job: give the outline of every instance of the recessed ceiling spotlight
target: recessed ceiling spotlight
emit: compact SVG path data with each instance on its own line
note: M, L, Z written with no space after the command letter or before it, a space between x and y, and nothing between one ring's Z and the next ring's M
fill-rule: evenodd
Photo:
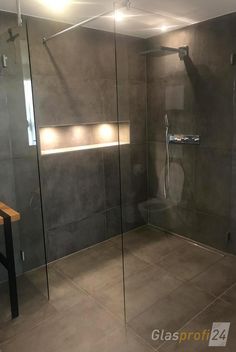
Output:
M119 10L115 10L115 12L114 17L116 22L122 22L124 19L124 14Z
M169 27L166 25L162 25L160 28L160 29L162 32L166 32L167 31Z
M159 30L164 33L165 32L171 29L177 28L179 26L177 25L162 25L162 26L155 28L155 29Z
M65 8L70 2L70 0L42 0L42 1L44 4L45 5L52 10L58 12L63 11Z

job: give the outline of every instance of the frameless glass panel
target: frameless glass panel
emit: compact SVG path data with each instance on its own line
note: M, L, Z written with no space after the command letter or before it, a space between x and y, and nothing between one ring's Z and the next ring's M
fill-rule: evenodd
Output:
M229 251L228 244L231 179L232 111L232 100L233 84L231 76L232 68L226 58L229 48L225 43L228 34L224 31L219 35L217 28L225 23L220 24L214 21L164 35L150 39L148 43L149 47L157 47L170 46L179 47L188 46L189 53L183 60L176 55L158 57L150 55L148 63L149 98L149 146L150 156L149 180L151 196L154 203L150 210L150 222L159 227L190 238L196 241L225 251ZM218 45L221 49L222 55L216 56L216 49ZM224 75L220 70L224 66Z
M74 321L74 328L78 330L77 346L82 351L84 344L93 347L111 333L117 325L117 320L122 326L124 310L122 250L120 233L121 229L118 126L123 132L123 144L129 143L129 124L125 122L119 127L117 123L117 95L114 32L114 18L110 18L111 30L107 31L86 27L82 27L55 38L43 45L42 38L55 33L62 28L62 24L38 19L30 19L28 25L37 127L37 132L40 138L40 167L42 179L42 189L49 267L50 302L57 312L64 311L63 323ZM104 22L103 16L95 22Z
M147 134L147 87L146 64L146 55L143 54L147 48L145 38L146 34L145 30L141 33L142 28L148 29L145 24L148 15L136 10L122 8L116 11L116 40L117 62L118 109L119 121L129 121L130 125L130 145L120 146L121 185L122 215L122 222L124 254L126 313L126 319L128 323L137 315L141 313L149 303L152 304L150 296L146 295L144 291L148 292L147 282L143 281L143 277L148 275L147 270L149 267L148 262L144 260L137 252L138 247L142 251L143 241L146 237L145 230L145 226L148 222L148 216L147 201L148 197L147 180L147 142L146 138Z
M0 92L1 96L0 129L0 141L1 145L0 160L0 173L1 177L0 200L20 213L21 220L13 224L13 236L15 255L15 263L18 280L19 309L20 315L24 317L22 325L34 316L40 307L47 306L47 282L45 262L45 254L43 228L41 208L39 179L33 105L26 30L25 25L21 28L13 28L0 36L0 54L1 58L0 69ZM11 318L10 311L6 270L1 265L0 276L1 285L0 290L1 300L0 319L3 323ZM3 230L1 225L1 251L5 252ZM40 290L37 290L32 279L35 275L40 282ZM40 270L34 270L40 267Z
M233 86L233 69L230 63L230 53L235 51L235 45L228 35L236 14L195 25L189 22L187 27L175 17L160 15L134 9L132 5L128 9L122 7L116 20L117 67L118 77L118 101L119 121L130 121L130 145L120 146L122 198L122 221L124 253L126 312L127 324L147 343L156 348L164 343L157 330L178 331L182 326L211 301L207 291L216 293L219 284L217 272L222 269L224 273L231 271L235 262L233 258L225 257L218 249L225 252L234 250L234 232L230 233L230 208L232 203L231 186L232 169L231 160L232 156ZM224 257L223 263L213 269L214 265ZM201 286L202 292L198 291L192 284ZM232 282L230 278L228 282L229 287Z

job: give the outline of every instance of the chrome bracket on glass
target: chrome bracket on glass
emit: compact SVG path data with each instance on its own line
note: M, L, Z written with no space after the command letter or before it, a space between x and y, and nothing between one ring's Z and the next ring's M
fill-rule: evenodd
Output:
M7 68L7 63L8 57L7 56L3 54L2 56L1 54L1 58L2 68Z
M168 139L170 144L184 144L195 145L199 145L200 143L200 136L198 135L192 135L174 134L176 135L169 134Z

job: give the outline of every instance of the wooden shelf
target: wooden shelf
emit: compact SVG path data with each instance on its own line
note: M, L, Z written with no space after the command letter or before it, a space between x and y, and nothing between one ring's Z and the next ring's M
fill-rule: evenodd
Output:
M11 221L14 222L19 221L20 219L20 213L17 212L3 203L1 201L0 203L0 209L6 213L11 217ZM4 223L3 217L0 216L0 225L3 225Z

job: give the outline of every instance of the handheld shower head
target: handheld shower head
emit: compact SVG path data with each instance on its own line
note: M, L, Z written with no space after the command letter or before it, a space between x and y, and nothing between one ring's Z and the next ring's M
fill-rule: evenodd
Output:
M166 113L164 117L165 123L165 127L168 128L170 127L169 122L168 116Z

